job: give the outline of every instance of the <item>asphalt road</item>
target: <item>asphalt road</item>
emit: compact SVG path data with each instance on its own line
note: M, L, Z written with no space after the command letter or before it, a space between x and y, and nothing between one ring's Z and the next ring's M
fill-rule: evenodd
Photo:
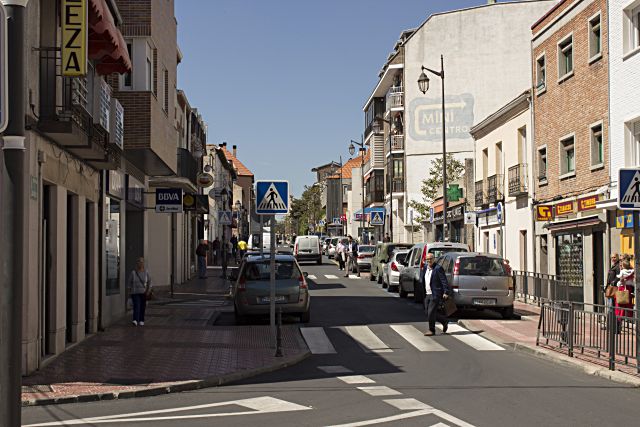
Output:
M334 265L326 263L322 266L302 265L309 274L312 296L312 320L304 334L315 354L296 366L243 381L234 385L162 396L116 401L27 408L23 409L23 424L52 425L200 426L216 425L233 426L259 425L268 426L380 425L389 426L580 426L638 425L640 418L640 391L540 359L501 348L478 336L451 326L449 334L425 338L420 333L427 328L422 307L388 293L366 279L344 278Z

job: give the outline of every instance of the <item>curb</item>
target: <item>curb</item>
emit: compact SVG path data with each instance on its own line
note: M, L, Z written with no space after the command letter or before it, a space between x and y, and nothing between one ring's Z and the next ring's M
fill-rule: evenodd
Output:
M640 379L619 371L611 371L607 368L602 367L577 359L544 348L518 343L506 343L489 333L483 331L480 335L499 345L505 346L515 351L533 356L538 358L552 361L561 365L579 370L589 375L591 375L638 388L640 388ZM459 320L458 324L472 331L475 329L464 320Z
M282 362L271 365L232 373L220 376L210 377L200 380L195 380L154 387L138 390L115 392L87 394L54 398L47 398L23 400L21 406L25 407L49 405L103 401L145 397L196 390L206 388L219 386L275 371L292 366L312 355L308 349L302 353Z

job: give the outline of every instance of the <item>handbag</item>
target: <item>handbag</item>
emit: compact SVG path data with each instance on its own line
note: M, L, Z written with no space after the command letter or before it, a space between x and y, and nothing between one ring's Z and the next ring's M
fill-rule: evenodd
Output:
M608 285L605 290L605 297L610 298L614 298L616 295L618 287L613 285Z
M453 298L449 297L449 298L443 300L440 305L441 310L442 310L447 317L451 315L457 311L457 307L454 301L453 302Z
M630 293L629 291L625 289L626 290L619 290L615 293L616 303L620 305L629 304L630 302Z

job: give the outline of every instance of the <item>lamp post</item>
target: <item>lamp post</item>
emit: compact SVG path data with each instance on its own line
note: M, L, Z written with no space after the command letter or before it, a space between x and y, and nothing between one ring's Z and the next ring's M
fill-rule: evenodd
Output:
M364 159L365 151L364 142L358 142L351 139L351 143L349 147L349 152L352 157L355 153L355 148L354 143L360 147L359 150L361 153L361 193L362 197L361 214L361 218L360 220L361 224L361 243L364 243L364 234L365 230L364 223L364 213L365 209L364 196Z
M441 55L441 69L439 72L423 66L421 67L421 71L418 81L419 90L425 95L429 88L429 79L425 71L427 71L441 78L442 104L442 152L443 186L443 241L448 241L447 210L447 195L446 146L445 104L445 97L444 80L445 76L444 69L443 55Z

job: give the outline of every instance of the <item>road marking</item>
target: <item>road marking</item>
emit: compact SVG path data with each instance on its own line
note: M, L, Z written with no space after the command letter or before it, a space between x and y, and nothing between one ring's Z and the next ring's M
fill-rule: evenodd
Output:
M99 417L84 418L26 425L26 427L66 426L70 425L120 423L130 423L148 421L162 421L184 419L210 418L228 416L249 415L278 412L284 412L308 410L313 408L267 396L262 397L230 401L209 404L140 412L121 414ZM150 417L147 415L152 415L227 406L241 406L251 410L249 411L188 415L158 416Z
M348 278L349 277L350 279L354 279L359 280L362 278L354 274L349 274Z
M383 342L366 326L346 326L345 329L348 334L362 346L366 353L367 352L381 353L394 352Z
M467 329L455 324L448 324L448 333L454 338L480 351L503 351L504 348L478 335L473 333ZM442 329L440 325L438 325L438 329Z
M375 381L365 376L359 375L354 375L350 376L346 376L336 377L340 380L348 384L360 384L375 383Z
M429 427L451 427L447 424L445 424L440 422L431 426Z
M316 280L318 278L314 275L308 275L308 278L312 280Z
M458 426L459 427L475 427L475 426L457 418L443 411L435 409L434 411L433 409L433 414L450 422Z
M300 330L312 354L335 354L336 351L325 332L323 327L302 327Z
M357 427L381 424L394 421L412 418L418 417L431 414L431 410L418 410L420 411L407 412L392 416L387 417L368 420L345 424L335 425L329 427Z
M318 370L319 369L326 373L335 374L339 374L352 373L353 371L343 366L339 365L334 365L332 366L318 366Z
M338 279L338 277L336 275L328 274L323 275L328 279Z
M424 403L412 398L405 399L390 399L384 400L384 402L393 406L400 410L422 410L426 409L433 410L434 408Z
M391 328L412 345L421 352L429 352L448 351L447 349L434 340L424 336L424 334L411 325L390 325Z
M356 387L360 390L372 396L386 396L401 395L402 393L386 386L364 386L360 387Z

